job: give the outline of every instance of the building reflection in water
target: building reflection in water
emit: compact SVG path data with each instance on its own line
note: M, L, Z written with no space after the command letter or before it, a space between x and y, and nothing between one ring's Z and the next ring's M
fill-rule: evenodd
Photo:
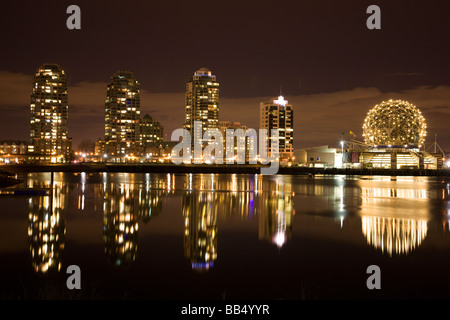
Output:
M218 214L229 219L238 216L242 219L252 219L257 213L259 221L259 238L270 242L282 247L292 234L292 220L295 213L293 199L295 194L292 189L292 183L287 179L269 180L260 175L253 176L232 174L233 175L195 175L189 174L186 179L185 189L190 191L183 196L183 214L185 218L185 256L192 261L192 267L196 269L206 269L211 267L217 256L217 240L215 236L217 232L217 226L216 222Z
M341 229L345 218L355 212L361 217L361 230L369 245L389 255L408 254L420 246L427 236L430 214L434 210L433 203L439 203L438 210L442 211L442 228L449 230L450 205L449 201L450 185L445 183L442 188L427 189L428 182L422 183L414 178L398 178L380 181L337 178L315 178L293 183L293 177L287 176L270 177L242 175L189 174L182 177L171 174L161 175L146 174L145 179L135 178L135 174L109 174L103 173L99 184L94 184L95 199L94 206L103 207L103 236L106 256L113 265L120 267L130 265L137 258L139 223L146 223L161 212L165 196L182 191L182 212L185 224L184 237L184 252L193 269L200 272L211 269L218 257L217 242L218 216L228 219L250 220L257 215L259 226L259 238L281 247L293 236L294 196L298 194L297 207L300 214L322 215L336 219L340 217ZM69 190L65 183L57 181L54 185L53 196L31 197L29 201L29 216L28 235L33 268L37 272L44 273L60 269L66 229L65 220ZM90 202L85 205L85 192L86 176L81 174L81 192L74 203L80 211L90 206ZM29 179L29 187L47 187L49 182Z
M104 201L103 228L103 235L105 246L105 252L110 262L116 266L120 267L129 265L136 259L138 240L138 227L137 204L133 194L134 189L129 185L125 185L115 186L111 184L105 194Z
M161 212L162 208L162 201L168 190L172 187L172 183L162 185L163 189L152 189L147 179L146 185L135 183L132 178L128 183L121 183L107 182L106 177L102 186L103 199L103 237L105 245L105 252L110 262L117 267L124 267L130 265L136 260L138 247L138 239L139 221L146 223ZM170 174L167 179L171 179Z
M442 208L442 221L441 223L443 233L450 232L450 182L441 181L444 185L443 184L442 193L442 201L443 199Z
M331 177L320 176L293 185L294 190L303 205L299 209L301 214L309 214L333 217L340 220L340 227L344 228L345 220L356 214L361 217L361 230L368 244L378 250L391 256L405 254L409 254L420 246L429 233L430 222L438 226L446 232L449 228L449 207L448 203L449 195L449 186L446 182L442 182L442 188L431 187L430 183L435 183L432 178L422 177L364 177L360 178L340 176ZM442 218L434 213L443 212Z
M408 254L421 245L422 241L426 238L428 229L426 220L405 219L362 216L362 231L366 239L368 244L379 250L392 256L393 255Z
M265 190L259 196L259 238L270 241L281 248L292 235L292 226L293 216L295 213L293 200L294 194L292 190L292 184L275 181L266 181L260 190Z
M319 175L315 177L297 177L295 183L291 183L292 189L297 198L297 208L296 214L330 218L339 223L341 228L343 228L344 222L352 209L360 206L359 188L353 188L343 176L328 177Z
M65 214L68 202L68 188L66 184L61 182L53 182L53 191L50 196L42 196L30 197L29 202L28 229L28 236L33 270L37 273L43 273L41 274L56 272L60 271L62 262L62 256L64 248L66 231L65 218ZM29 180L28 187L41 188L45 188L49 186L49 182L41 181L40 182Z
M184 246L185 258L189 260L193 270L200 272L206 272L214 266L214 262L217 258L217 219L219 208L221 202L216 192L186 192L182 198L182 209L185 227L184 238Z
M214 193L214 200L217 204L221 215L232 218L239 216L240 219L251 220L256 213L257 209L255 203L256 195L252 191L255 187L255 180L249 179L247 175L239 176L235 174L230 175L208 174L201 174L195 175L191 174L187 174L185 178L185 182L182 189L193 192L209 192Z
M362 232L366 239L367 243L383 253L387 253L389 256L407 254L418 248L422 243L426 237L428 232L429 194L425 186L421 187L421 183L416 183L414 188L409 188L397 186L395 188L387 186L385 187L361 187L361 194L362 201L361 214ZM378 211L383 210L386 200L390 208L383 213L372 214L374 206L379 206ZM404 206L408 206L408 210L414 210L415 206L411 201L419 201L420 210L406 214ZM408 180L408 178L401 178L401 182L414 182ZM403 200L412 200L402 204ZM399 178L395 178L394 183L398 181Z

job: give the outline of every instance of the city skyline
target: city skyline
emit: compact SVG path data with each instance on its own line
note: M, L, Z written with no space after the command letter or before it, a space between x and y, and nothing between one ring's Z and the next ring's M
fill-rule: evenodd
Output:
M363 121L368 111L376 104L389 99L402 99L419 106L427 120L429 135L425 145L430 145L438 133L438 141L445 150L450 149L450 131L446 125L450 120L450 81L446 67L446 32L449 23L445 16L447 2L418 3L377 1L382 13L382 30L370 31L366 26L368 2L354 1L313 3L254 1L236 4L232 2L212 5L202 1L185 4L177 1L171 4L132 1L120 10L114 1L105 8L82 0L77 3L82 11L82 30L72 31L65 28L67 4L51 0L45 6L39 2L27 4L27 10L13 3L5 4L7 14L0 23L5 30L14 29L15 33L6 33L4 41L9 44L0 54L4 64L0 68L0 110L3 114L0 123L0 138L27 140L30 86L33 71L44 62L60 63L68 75L69 109L69 131L75 148L84 139L96 140L103 135L103 110L105 91L110 75L119 70L132 70L141 84L141 110L159 121L165 128L165 140L169 140L170 132L182 126L184 119L184 97L185 83L194 70L204 67L214 71L221 81L220 121L238 121L256 129L259 121L254 115L260 102L278 96L281 85L284 96L299 110L295 114L295 149L320 145L337 146L342 132L353 131L361 139ZM46 35L46 40L60 47L44 46L28 55L37 44L30 30L36 27L48 27L50 20L53 32ZM116 35L127 36L136 42L133 50L115 50ZM273 25L267 24L260 17L281 16L286 23ZM130 25L116 24L121 14L132 14L134 18ZM213 21L207 28L198 22L205 17ZM192 36L188 37L186 32L190 27Z
M345 128L341 126L342 130L330 133L334 138L329 139L328 142L322 139L323 143L314 143L310 141L316 141L315 139L309 140L305 140L297 134L294 140L294 149L297 149L301 147L308 147L320 145L328 145L331 147L336 147L338 145L343 133L345 134L348 140L355 138L362 141L362 125L365 118L361 118L359 126L354 124ZM247 106L252 106L255 110L251 110L259 113L260 104L266 101L271 101L280 96L272 95L272 96L235 99L222 99L226 101L228 100L227 106L231 107L231 111L224 108L221 110L228 114L236 108L231 105L237 102L240 104L244 103ZM374 88L357 88L348 91L355 95L355 100L363 100L376 101L374 105L381 102L381 100L375 100L379 95L387 100L391 99L392 93L385 94L383 95ZM440 139L439 143L447 150L446 146L450 144L450 140L446 138L445 122L441 128L443 129L438 132L435 131L439 124L436 127L436 123L432 118L429 132L431 133L427 139L424 147L427 147L433 143L436 134ZM74 135L79 137L73 144L73 149L76 150L79 143L85 140L90 140L94 142L98 139L104 139L105 128L104 123L105 119L104 106L102 112L102 120L101 127L103 130L103 136L101 133L97 136L85 135L80 137L80 133L69 129L68 137L72 139ZM342 93L332 93L324 96L319 95L307 96L294 96L288 99L298 101L304 99L314 100L315 97L320 101L324 101L324 104L316 107L325 107L326 103L330 103L330 101L334 96L337 101L335 102L339 104L341 103ZM232 120L228 120L232 117L228 117L227 120L219 118L219 121L234 121L254 124L254 127L259 128L260 126L260 120L258 116L253 115L252 119L247 116L240 118L235 118ZM166 123L162 123L163 127L175 128L174 129L183 127L186 114L184 111L182 114L171 114L171 119L181 119L178 126L174 121L168 125ZM410 91L412 93L403 95L405 97L412 95L428 95L427 91L431 91L435 90L441 94L445 94L445 88L419 88L415 91ZM11 136L3 137L3 140L18 140L29 141L29 128L28 132L24 132L27 138L20 139L24 135L23 131L17 134L12 137ZM329 119L318 119L318 122L314 125L316 128L316 124L325 123L330 124ZM170 141L170 135L166 130L164 137L164 141ZM103 96L108 89L110 83L106 83L103 89ZM160 96L156 100L164 103L164 98L159 94L155 94ZM151 115L161 113L161 110L152 110ZM182 94L185 101L185 92L174 94L177 95L179 99ZM70 110L70 97L69 100L69 124L72 113ZM372 106L365 111L361 112L364 117ZM125 72L133 74L133 71L118 71L115 73ZM427 114L426 107L424 114L426 119L428 120ZM144 92L144 95L153 96L147 92ZM143 110L142 114L148 114L149 112ZM45 63L40 66L49 65L53 64ZM68 89L68 94L71 98L70 89ZM294 111L296 108L294 103L290 103L290 105L294 105ZM445 109L442 107L438 107L435 109ZM349 100L350 103L355 103L355 101ZM300 108L299 113L304 114ZM108 99L108 93L106 93L106 99ZM161 119L156 117L152 116L152 118ZM302 131L302 127L297 131ZM29 116L26 122L29 122ZM296 112L293 117L297 116ZM433 99L437 100L437 96ZM104 97L102 101L106 101ZM239 109L243 106L239 105ZM423 111L423 107L419 106ZM95 124L98 128L98 123ZM355 136L354 132L358 133ZM298 139L302 142L297 142ZM93 112L94 115L97 112ZM163 115L161 118L165 118ZM222 100L220 103L223 104ZM183 107L185 110L185 105Z
M11 301L53 300L60 301L140 300L144 308L167 317L248 315L280 318L304 311L297 301L391 300L450 299L450 258L450 117L449 0L372 0L321 0L171 1L141 0L78 1L42 0L2 3L0 67L0 254L0 300ZM399 305L402 315L409 309Z

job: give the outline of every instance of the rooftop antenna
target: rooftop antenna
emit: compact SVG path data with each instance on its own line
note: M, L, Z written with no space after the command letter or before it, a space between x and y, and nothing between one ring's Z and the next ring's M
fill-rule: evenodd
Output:
M438 143L437 141L438 135L439 134L435 134L435 140L433 144L426 150L427 152L434 147L434 154L435 154L439 153L437 151L439 148L440 153L444 155L445 155L445 153L441 147Z

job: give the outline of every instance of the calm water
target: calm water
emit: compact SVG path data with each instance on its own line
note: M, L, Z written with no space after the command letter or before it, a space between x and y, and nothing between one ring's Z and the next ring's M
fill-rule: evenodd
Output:
M11 299L61 298L188 299L290 299L450 298L450 178L413 177L279 176L193 174L69 174L55 173L53 196L15 197L0 196L0 297ZM69 265L79 265L82 276L82 290L75 293L66 289L66 270ZM381 269L381 290L371 291L366 288L366 268L377 264ZM24 175L28 187L45 187L50 185L50 173Z

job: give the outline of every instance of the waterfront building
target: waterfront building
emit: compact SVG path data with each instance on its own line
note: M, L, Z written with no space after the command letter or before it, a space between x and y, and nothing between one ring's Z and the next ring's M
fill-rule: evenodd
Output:
M242 123L235 121L219 121L219 125L218 126L224 138L226 137L226 131L227 129L231 129L235 130L237 129L241 129L245 132L248 128L247 126L243 125L240 124Z
M141 120L140 125L141 145L144 150L150 144L155 142L157 143L163 141L163 127L160 122L155 120L147 113Z
M218 129L219 121L219 84L216 78L208 68L201 68L195 72L192 78L186 85L185 102L185 121L184 128L190 133L192 142L204 146L203 140L202 138L205 131L209 129ZM201 129L197 126L197 132L195 132L195 122L197 121L201 123ZM195 141L194 136L198 136L197 141Z
M434 170L443 168L445 164L445 154L436 142L426 150L425 146L427 131L426 120L419 109L407 101L391 99L376 105L369 111L363 125L363 133L364 141L358 141L352 131L350 139L345 139L345 132L337 148L319 147L303 149L295 151L296 164L304 166L317 167L352 168L396 169L429 169Z
M294 119L293 108L284 97L280 95L277 99L272 99L272 100L260 103L260 129L264 129L268 130L267 152L269 157L275 152L273 144L274 137L271 134L271 130L275 129L279 129L279 139L278 143L279 147L279 159L281 163L291 161L293 158L293 131Z
M358 164L363 167L374 168L397 169L438 169L443 167L443 155L438 153L429 152L424 148L427 134L427 126L426 121L420 110L414 105L406 101L390 99L374 106L368 113L364 121L363 130L364 143L358 143L354 141L346 145L347 147L344 153L343 163L349 165Z
M6 154L17 155L19 154L22 155L27 153L27 148L28 146L26 141L16 140L0 140L0 154L2 155Z
M294 153L295 162L301 166L319 168L328 168L341 167L342 161L342 155L341 151L336 148L331 148L328 146L320 146L318 147L313 147L295 150Z
M141 162L161 162L161 163L165 162L170 163L171 161L171 154L173 147L177 145L179 142L165 141L159 142L152 142L147 144L144 151L144 155L141 159Z
M35 74L31 96L30 111L30 143L28 146L29 159L33 161L59 163L70 161L72 142L68 135L68 98L66 72L59 65L55 64L44 64L38 68Z
M235 131L239 129L243 130L244 134L248 129L248 127L236 121L219 121L219 129L223 137L223 147L224 164L227 160L227 153L232 154L233 161L236 160L236 156L239 154L245 154L245 160L247 164L251 160L249 155L253 154L256 158L257 152L257 140L257 136L249 133L249 135L245 137L245 143L239 143L235 137L232 145L228 146L226 142L227 130L231 130Z
M5 163L5 164L12 163L20 163L26 161L28 157L27 154L28 144L26 141L16 140L0 140L0 164Z
M107 158L107 155L105 149L105 141L99 138L95 143L94 152L95 155L100 156L104 156L104 158Z
M111 82L107 88L107 93L105 103L105 152L110 160L114 162L123 162L127 157L139 155L140 151L140 85L132 72L126 71L117 71L111 78Z

